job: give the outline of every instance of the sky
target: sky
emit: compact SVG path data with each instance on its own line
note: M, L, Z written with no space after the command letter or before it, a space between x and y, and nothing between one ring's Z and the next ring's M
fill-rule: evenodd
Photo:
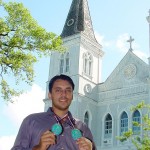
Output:
M132 47L135 54L147 63L147 59L149 56L149 25L146 19L149 14L150 4L149 0L88 0L89 7L94 31L97 39L103 48L104 54L102 62L102 83L106 80L121 60L125 55L129 49L129 43L125 41L127 41L131 35L134 39ZM19 97L15 98L16 100L14 104L9 103L7 105L0 96L0 150L10 150L13 144L21 123L24 118L29 114L44 111L44 106L43 99L45 98L46 88L46 81L48 80L49 64L49 57L46 58L41 58L35 66L35 71L36 75L35 80L32 86L30 88L29 86L25 87L26 91L21 95ZM38 23L40 25L48 31L50 31L60 35L61 33L67 16L72 0L44 0L40 1L36 0L16 0L16 2L22 2L24 5L30 12L32 16ZM2 0L7 2L11 0L9 0Z

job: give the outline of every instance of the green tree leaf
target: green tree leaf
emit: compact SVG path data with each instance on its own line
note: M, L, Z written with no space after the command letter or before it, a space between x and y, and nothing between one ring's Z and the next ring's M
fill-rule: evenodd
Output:
M138 150L150 150L150 116L149 118L150 112L149 114L150 110L150 106L149 104L145 104L145 102L143 101L136 106L131 109L133 111L137 110L141 110L141 112L145 112L142 117L142 124L140 124L137 122L133 122L133 125L136 126L140 126L142 129L143 135L139 133L140 134L134 135L132 130L133 129L131 129L123 134L122 136L117 137L117 139L121 141L122 142L123 142L129 139L131 140L133 144L136 148Z
M14 96L18 96L22 91L21 89L17 90L11 87L8 81L7 80L7 76L10 75L15 78L15 82L14 85L18 85L19 83L23 81L28 84L30 85L33 83L34 77L34 71L33 67L40 57L45 56L49 56L50 52L56 50L60 52L64 52L65 48L62 45L62 41L61 37L52 32L48 32L43 28L37 24L36 20L32 18L29 11L24 7L22 3L10 2L6 3L1 0L0 1L0 7L2 7L6 13L6 15L2 18L1 16L0 21L0 75L1 79L0 83L2 96L4 100L12 102L12 97Z

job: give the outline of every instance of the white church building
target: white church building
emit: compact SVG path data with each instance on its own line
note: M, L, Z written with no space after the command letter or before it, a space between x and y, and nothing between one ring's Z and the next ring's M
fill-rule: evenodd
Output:
M104 54L102 47L97 41L95 37L94 33L87 0L72 0L72 2L61 36L62 37L64 46L68 49L64 54L54 51L52 52L50 58L49 74L49 78L47 82L46 95L44 100L45 106L45 112L50 105L50 101L47 96L48 94L48 84L50 79L54 76L58 74L65 74L70 76L73 80L75 84L74 97L70 109L75 118L79 118L87 124L91 130L93 134L96 145L98 150L123 150L132 149L131 142L129 141L122 143L116 139L116 136L120 136L123 132L129 130L127 129L132 128L135 134L140 131L142 135L142 129L138 127L133 126L132 121L136 121L140 122L143 112L137 110L134 112L131 111L131 107L137 104L143 100L145 100L145 103L150 103L150 94L149 69L149 65L142 60L138 57L132 52L132 46L129 50L106 80L107 81L101 82L101 69L102 61ZM132 38L129 39L131 45ZM113 59L109 62L113 61Z

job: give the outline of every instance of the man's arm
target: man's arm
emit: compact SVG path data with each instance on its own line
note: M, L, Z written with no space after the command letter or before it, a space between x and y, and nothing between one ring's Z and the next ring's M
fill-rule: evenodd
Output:
M14 144L14 146L10 149L13 150L31 150L33 149L29 146L30 144L31 137L30 124L29 118L28 117L24 119L21 125L15 141Z

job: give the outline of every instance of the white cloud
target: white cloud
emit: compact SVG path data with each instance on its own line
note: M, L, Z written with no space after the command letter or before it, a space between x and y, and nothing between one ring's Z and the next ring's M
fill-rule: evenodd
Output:
M4 137L0 137L0 150L10 150L14 142L15 138L15 136L2 136Z
M112 41L106 41L104 36L99 34L96 30L95 33L94 31L95 37L100 44L103 46L101 47L110 47L108 46L112 45Z
M115 49L120 52L123 53L125 53L129 50L130 46L128 42L126 41L129 40L129 36L130 37L128 33L124 33L124 34L118 36L116 40L115 39L111 40L106 40L104 36L99 34L99 33L95 31L95 36L98 42L104 47L108 47L111 49L109 50L114 49ZM135 49L137 49L139 47L137 43L133 42L132 44L132 48Z
M100 35L99 33L95 31L94 33L95 35L96 40L102 45L103 45L104 36Z
M44 104L43 100L45 95L45 91L42 90L38 85L34 84L31 89L31 90L23 94L16 98L14 99L17 100L14 104L9 103L8 105L3 108L3 113L6 115L7 119L10 119L12 123L13 124L19 129L21 123L24 118L28 115L32 113L43 112L44 110ZM10 149L14 143L14 141L16 137L16 135L12 135L8 136L4 136L0 137L0 150L10 150Z
M38 85L34 84L31 89L31 91L26 92L19 96L20 97L15 98L15 102L14 104L10 103L4 108L4 112L7 116L8 117L12 120L12 124L13 123L18 127L19 127L23 119L28 115L32 113L41 112L45 111L44 110L44 104L43 100L45 95L45 91L42 90Z
M121 35L120 35L116 41L116 46L117 48L120 52L125 53L129 50L130 46L130 44L126 41L130 39L128 38L130 37L128 33L126 33ZM147 57L148 55L141 50L139 44L134 41L132 44L133 53L135 54L140 58L146 62L147 62Z
M114 50L120 52L124 55L129 50L130 46L129 42L126 41L129 40L130 36L128 33L124 33L124 34L118 36L116 40L109 40L111 41L106 40L104 36L99 34L99 33L95 31L94 34L95 32L95 36L97 40L102 46L102 47L107 48L105 47L109 48L110 51ZM133 40L132 45L133 53L135 54L144 61L147 62L148 60L148 54L144 53L140 48L139 44L134 41ZM113 52L114 54L114 51Z
M138 50L134 50L133 53L135 54L140 58L147 63L148 61L148 54L141 52L143 51Z
M129 35L126 33L124 34L123 34L119 36L118 37L116 41L116 46L119 51L124 53L128 51L127 50L129 49L129 46L127 46L127 40L129 39Z

